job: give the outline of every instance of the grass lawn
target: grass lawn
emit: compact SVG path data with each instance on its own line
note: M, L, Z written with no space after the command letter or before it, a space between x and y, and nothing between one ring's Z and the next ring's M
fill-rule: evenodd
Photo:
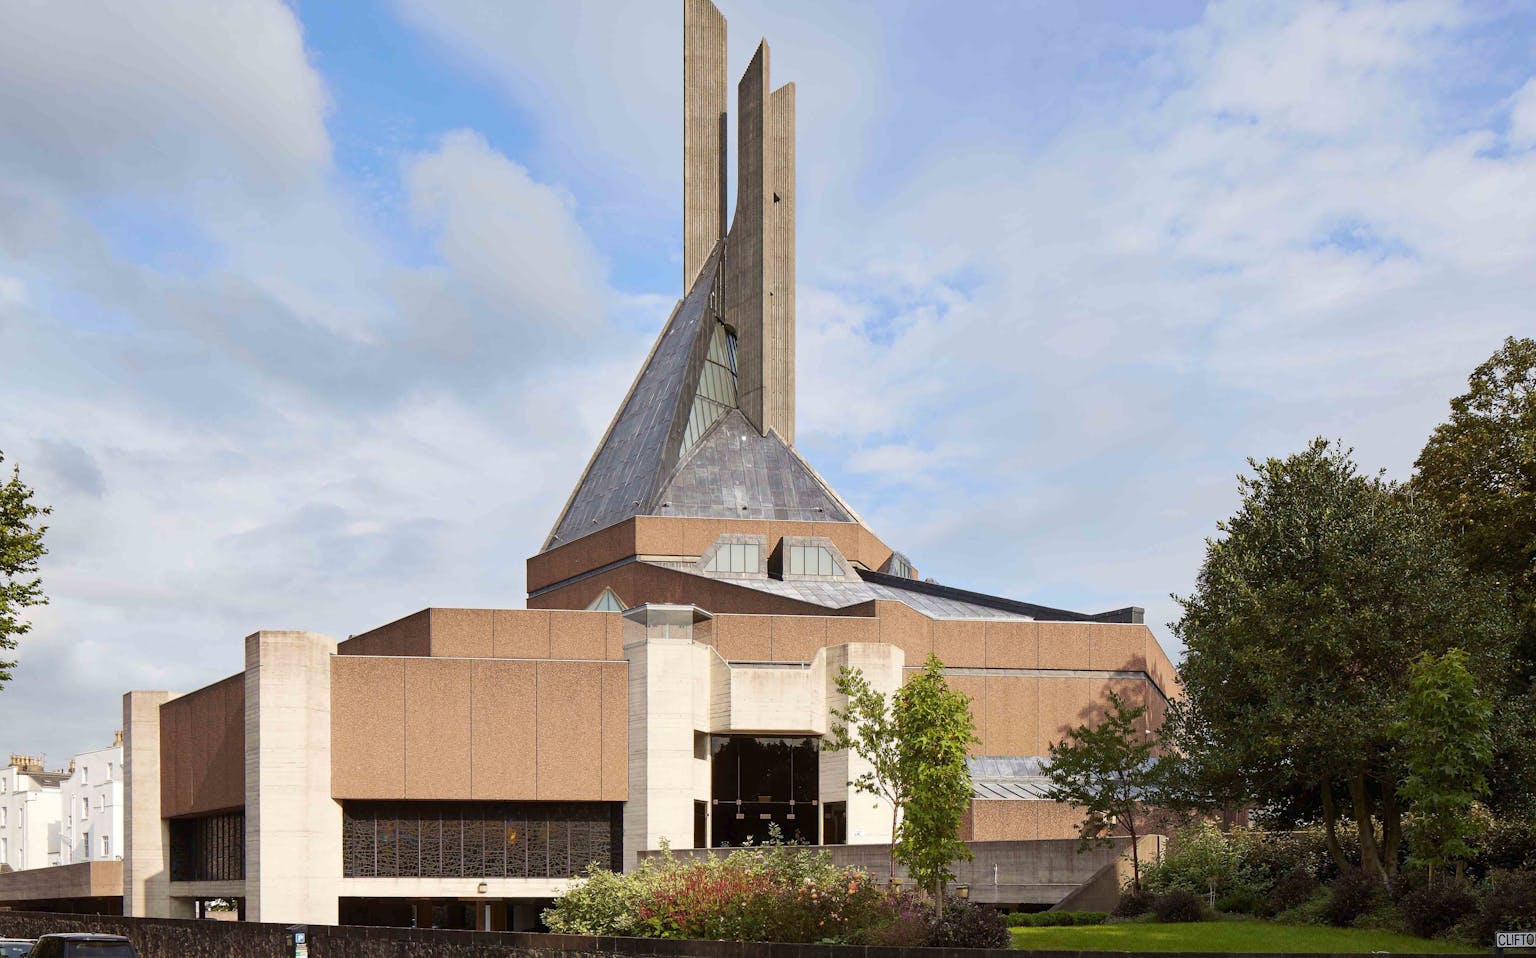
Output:
M1283 925L1256 919L1179 924L1121 923L1109 925L1012 929L1014 948L1027 950L1251 952L1430 953L1487 953L1487 950L1386 932L1316 926Z

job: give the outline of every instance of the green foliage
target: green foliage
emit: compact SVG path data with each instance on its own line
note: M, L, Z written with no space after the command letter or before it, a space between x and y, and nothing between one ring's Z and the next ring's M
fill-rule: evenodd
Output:
M1377 907L1384 899L1384 888L1374 877L1363 870L1349 870L1340 875L1328 888L1328 899L1322 915L1330 924L1340 927L1348 926Z
M1084 809L1085 817L1079 828L1080 848L1109 844L1117 830L1123 830L1131 839L1134 886L1141 884L1141 869L1136 840L1145 829L1146 805L1157 801L1162 764L1153 758L1157 742L1143 729L1145 706L1132 706L1111 691L1109 711L1096 726L1083 725L1071 731L1064 741L1050 745L1050 758L1043 772L1050 784L1045 796Z
M1143 888L1132 885L1128 885L1122 889L1112 913L1115 918L1134 918L1145 914L1150 910L1153 898L1152 894Z
M51 509L37 505L33 500L33 490L21 481L18 467L12 467L10 480L0 483L0 656L17 648L17 640L30 631L31 623L20 617L23 609L48 603L38 573L40 559L47 553L43 539L48 527L38 523L39 518L50 513ZM15 662L0 658L0 689L11 679ZM4 456L0 453L0 464L4 464Z
M1409 688L1402 704L1403 717L1398 728L1408 772L1399 794L1412 804L1416 822L1410 832L1410 864L1432 869L1464 864L1475 853L1467 841L1477 831L1470 814L1475 801L1487 792L1487 773L1494 754L1490 725L1493 708L1479 691L1467 665L1467 654L1458 648L1437 656L1426 652L1410 663Z
M967 696L947 687L941 661L931 653L922 670L895 693L892 710L897 730L899 775L905 783L906 804L895 853L918 885L941 892L943 884L955 877L949 866L957 860L971 860L970 848L958 838L960 823L971 802L972 784L966 759L969 746L977 741Z
M1197 922L1209 918L1209 912L1205 899L1200 895L1184 889L1175 889L1155 896L1151 904L1151 912L1158 922L1167 923Z
M1480 911L1474 925L1474 933L1478 942L1484 945L1491 943L1497 931L1536 929L1536 871L1496 871L1491 875L1483 895Z
M1477 912L1479 903L1476 895L1468 885L1458 882L1423 882L1408 890L1399 900L1405 928L1413 934L1426 938L1435 937L1447 932Z
M1444 940L1432 941L1384 931L1281 924L1277 922L1223 920L1199 923L1165 924L1146 922L1119 922L1090 927L1052 928L1020 928L1013 931L1016 949L1082 953L1134 953L1163 952L1220 954L1273 953L1296 955L1311 953L1350 954L1397 953L1415 955L1438 953L1487 953L1486 944L1481 948Z
M1418 457L1411 489L1441 512L1448 537L1472 569L1497 577L1520 624L1516 661L1506 689L1500 690L1499 714L1495 729L1500 774L1494 782L1493 805L1500 813L1536 813L1536 688L1536 339L1511 337L1469 376L1468 391L1452 400L1450 418L1437 427Z
M1246 851L1248 846L1258 844L1258 838L1246 832L1223 833L1209 822L1203 822L1177 833L1160 862L1148 866L1144 875L1144 885L1153 895L1181 889L1202 896L1211 895L1224 896L1255 887L1256 882L1249 873Z
M896 843L900 836L901 817L907 798L909 782L902 765L902 752L897 717L886 696L874 688L860 670L843 667L837 677L837 689L846 700L846 707L830 709L831 720L829 732L821 748L826 751L851 750L870 765L870 769L849 783L856 790L887 802L892 810L891 874L895 873Z
M1009 927L1061 927L1079 925L1096 925L1104 923L1109 917L1108 913L1100 912L1047 911L1039 912L1012 912L1007 915L1007 923Z
M1465 650L1474 676L1499 675L1508 657L1510 618L1497 584L1468 573L1433 515L1391 482L1361 475L1347 450L1317 439L1303 453L1251 464L1253 475L1239 478L1242 506L1209 543L1194 593L1179 599L1184 614L1174 629L1188 650L1179 674L1189 703L1176 727L1169 732L1176 749L1182 734L1219 745L1223 770L1240 774L1244 793L1305 804L1305 814L1322 818L1335 835L1340 814L1349 814L1357 825L1363 867L1380 881L1395 868L1403 830L1397 784L1406 774L1394 726L1407 685L1407 662L1422 652L1442 653L1453 644ZM1331 849L1340 868L1347 862L1336 842Z

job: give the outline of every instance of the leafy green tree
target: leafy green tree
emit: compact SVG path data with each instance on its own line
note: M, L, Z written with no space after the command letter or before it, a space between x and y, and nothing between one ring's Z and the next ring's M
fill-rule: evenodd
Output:
M1173 629L1188 649L1179 678L1206 737L1227 752L1222 768L1241 770L1246 792L1261 799L1314 797L1336 863L1349 867L1336 833L1340 815L1351 815L1358 829L1363 867L1381 881L1395 869L1402 840L1400 783L1406 772L1394 727L1407 686L1407 663L1421 653L1464 647L1472 674L1490 679L1506 667L1512 625L1499 585L1468 572L1430 509L1382 478L1361 476L1348 451L1320 439L1295 456L1250 463L1254 474L1239 478L1242 505L1211 540L1193 594L1179 599L1184 614Z
M1486 688L1499 699L1494 725L1496 762L1501 771L1494 784L1491 803L1500 812L1536 815L1536 339L1509 337L1494 354L1471 373L1467 392L1453 399L1449 419L1437 427L1419 455L1410 488L1413 494L1434 503L1444 517L1446 530L1471 569L1500 578L1520 624L1520 638L1508 682Z
M922 670L894 694L893 712L897 730L899 774L905 783L905 805L900 837L895 850L896 858L905 864L915 883L933 890L937 907L942 915L944 884L955 877L949 866L957 860L971 860L972 852L959 837L959 827L974 794L967 761L968 747L977 740L968 697L946 685L942 662L931 653Z
M48 603L38 573L40 558L47 553L43 542L47 527L38 523L39 518L52 512L49 508L37 505L33 500L33 490L21 481L18 467L13 466L10 480L0 484L0 655L15 650L19 638L30 631L31 623L20 617L23 609ZM0 658L0 689L11 679L15 662ZM0 453L0 465L5 457Z
M902 754L896 717L886 696L874 688L859 669L844 667L837 677L837 689L846 700L846 707L830 709L832 720L824 748L833 751L851 750L871 767L849 783L855 790L885 801L890 805L892 816L890 874L895 874L896 845L900 832L901 815L906 802L908 782L902 770Z
M1439 656L1426 652L1412 662L1399 730L1408 773L1400 791L1411 805L1418 820L1410 838L1410 862L1433 870L1454 865L1459 878L1465 862L1475 853L1467 840L1479 830L1471 814L1473 804L1488 791L1487 773L1493 759L1492 704L1480 694L1463 650L1453 649Z
M1110 844L1118 830L1130 837L1134 887L1141 888L1141 866L1137 844L1140 836L1145 833L1151 807L1158 801L1164 765L1155 756L1157 741L1145 728L1146 706L1133 706L1111 691L1108 711L1100 723L1074 728L1063 741L1050 745L1050 755L1044 773L1050 784L1045 797L1084 809L1085 818L1079 827L1080 849Z

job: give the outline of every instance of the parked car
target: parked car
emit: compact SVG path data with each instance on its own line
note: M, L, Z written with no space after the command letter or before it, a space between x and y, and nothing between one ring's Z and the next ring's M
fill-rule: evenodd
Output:
M0 958L23 958L28 955L34 942L29 939L18 939L0 938Z
M78 933L46 935L38 939L27 954L27 958L139 958L127 937L109 935Z

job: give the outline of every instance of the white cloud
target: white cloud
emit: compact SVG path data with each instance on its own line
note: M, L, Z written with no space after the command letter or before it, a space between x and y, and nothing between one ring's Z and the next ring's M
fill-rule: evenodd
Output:
M1511 98L1510 103L1508 139L1516 148L1527 148L1536 147L1536 78L1526 82Z

